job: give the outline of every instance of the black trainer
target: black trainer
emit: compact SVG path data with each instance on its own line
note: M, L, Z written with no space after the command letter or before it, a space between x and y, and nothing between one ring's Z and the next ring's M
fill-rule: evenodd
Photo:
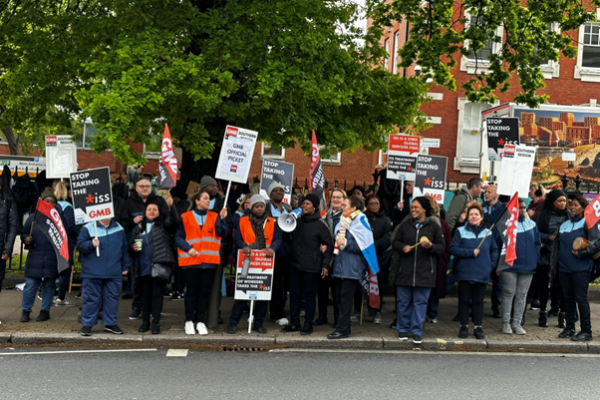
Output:
M464 339L466 339L468 336L468 325L463 325L462 327L461 325L459 332L458 337Z
M399 332L398 335L399 340L404 341L408 340L408 332Z
M571 340L577 342L593 341L592 340L592 335L591 333L583 332L583 331L571 337Z
M482 327L476 327L474 330L474 335L476 339L480 339L481 340L485 338L484 333L482 329Z
M160 324L156 323L153 323L152 326L152 334L160 334L161 330L160 328Z
M31 321L30 320L30 312L24 311L23 310L20 318L20 322L24 322L23 323Z
M143 333L144 333L148 331L150 327L150 323L147 321L143 321L141 325L138 330L138 332Z
M414 335L413 333L413 343L416 344L421 344L423 340L422 341L422 336L420 335Z
M558 336L560 338L569 338L575 336L576 333L574 329L565 328Z
M313 330L313 328L312 323L305 323L300 332L301 335L308 335L312 334Z
M42 322L46 321L50 319L50 316L49 311L45 310L41 310L40 313L36 319L36 322Z
M129 319L133 320L135 319L139 319L141 312L140 308L136 307L133 307L132 309L132 313L130 314Z
M84 336L91 336L92 332L92 327L87 326L83 326L81 331L81 335Z
M104 329L107 333L108 332L115 334L123 334L124 332L123 330L116 325L113 325L109 326L105 326Z
M540 311L539 313L538 322L538 326L543 327L548 327L547 316L547 315L546 311Z
M237 329L236 325L230 324L227 328L226 332L229 334L235 334L237 330Z
M259 333L262 334L266 334L267 332L266 327L265 329L262 323L254 323L254 330Z
M288 325L281 329L281 332L285 333L298 332L301 330L300 326L296 325Z

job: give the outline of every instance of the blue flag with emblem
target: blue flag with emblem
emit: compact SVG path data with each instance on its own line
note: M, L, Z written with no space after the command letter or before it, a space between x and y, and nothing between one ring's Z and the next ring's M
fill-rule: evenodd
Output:
M365 215L361 212L352 222L348 231L353 236L360 248L364 257L368 264L373 274L378 274L379 269L373 234L372 230Z

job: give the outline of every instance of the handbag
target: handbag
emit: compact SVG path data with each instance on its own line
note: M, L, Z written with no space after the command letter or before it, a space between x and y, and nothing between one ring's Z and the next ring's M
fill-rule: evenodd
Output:
M152 263L151 276L156 279L164 283L170 283L173 271L171 267L158 263Z

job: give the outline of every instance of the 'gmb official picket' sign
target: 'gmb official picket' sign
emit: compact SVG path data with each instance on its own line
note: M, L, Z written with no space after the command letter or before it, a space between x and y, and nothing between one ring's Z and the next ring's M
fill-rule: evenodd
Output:
M102 168L92 169L71 173L70 177L71 183L71 188L76 224L82 224L93 221L114 217L114 213L112 191L110 177L110 171L107 166Z
M246 183L247 181L254 150L258 134L258 132L246 129L228 125L226 128L219 159L215 176L218 179L226 180L241 183Z
M270 258L266 257L266 250L252 250L251 255L250 267L246 277L242 277L243 262L246 258L242 250L238 250L236 274L235 291L234 298L237 300L258 300L271 301L273 274L274 257Z

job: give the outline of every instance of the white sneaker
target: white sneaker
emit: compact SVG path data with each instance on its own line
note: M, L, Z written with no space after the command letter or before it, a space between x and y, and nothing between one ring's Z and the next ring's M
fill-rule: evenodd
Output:
M185 333L189 335L193 335L197 333L196 332L194 328L194 323L191 321L186 321L185 326Z
M55 301L55 305L57 306L66 305L64 306L69 305L71 304L69 299L67 298L69 297L65 297L64 301L57 298Z
M198 332L198 334L203 335L207 335L208 333L208 331L204 323L198 322L196 326L196 328Z
M281 326L285 326L289 324L289 322L287 318L282 318L275 321L275 322Z
M381 324L382 322L382 320L380 312L378 310L375 315L373 319L373 323L376 324Z
M58 296L54 296L52 302L52 304L56 304L57 300L58 300Z

